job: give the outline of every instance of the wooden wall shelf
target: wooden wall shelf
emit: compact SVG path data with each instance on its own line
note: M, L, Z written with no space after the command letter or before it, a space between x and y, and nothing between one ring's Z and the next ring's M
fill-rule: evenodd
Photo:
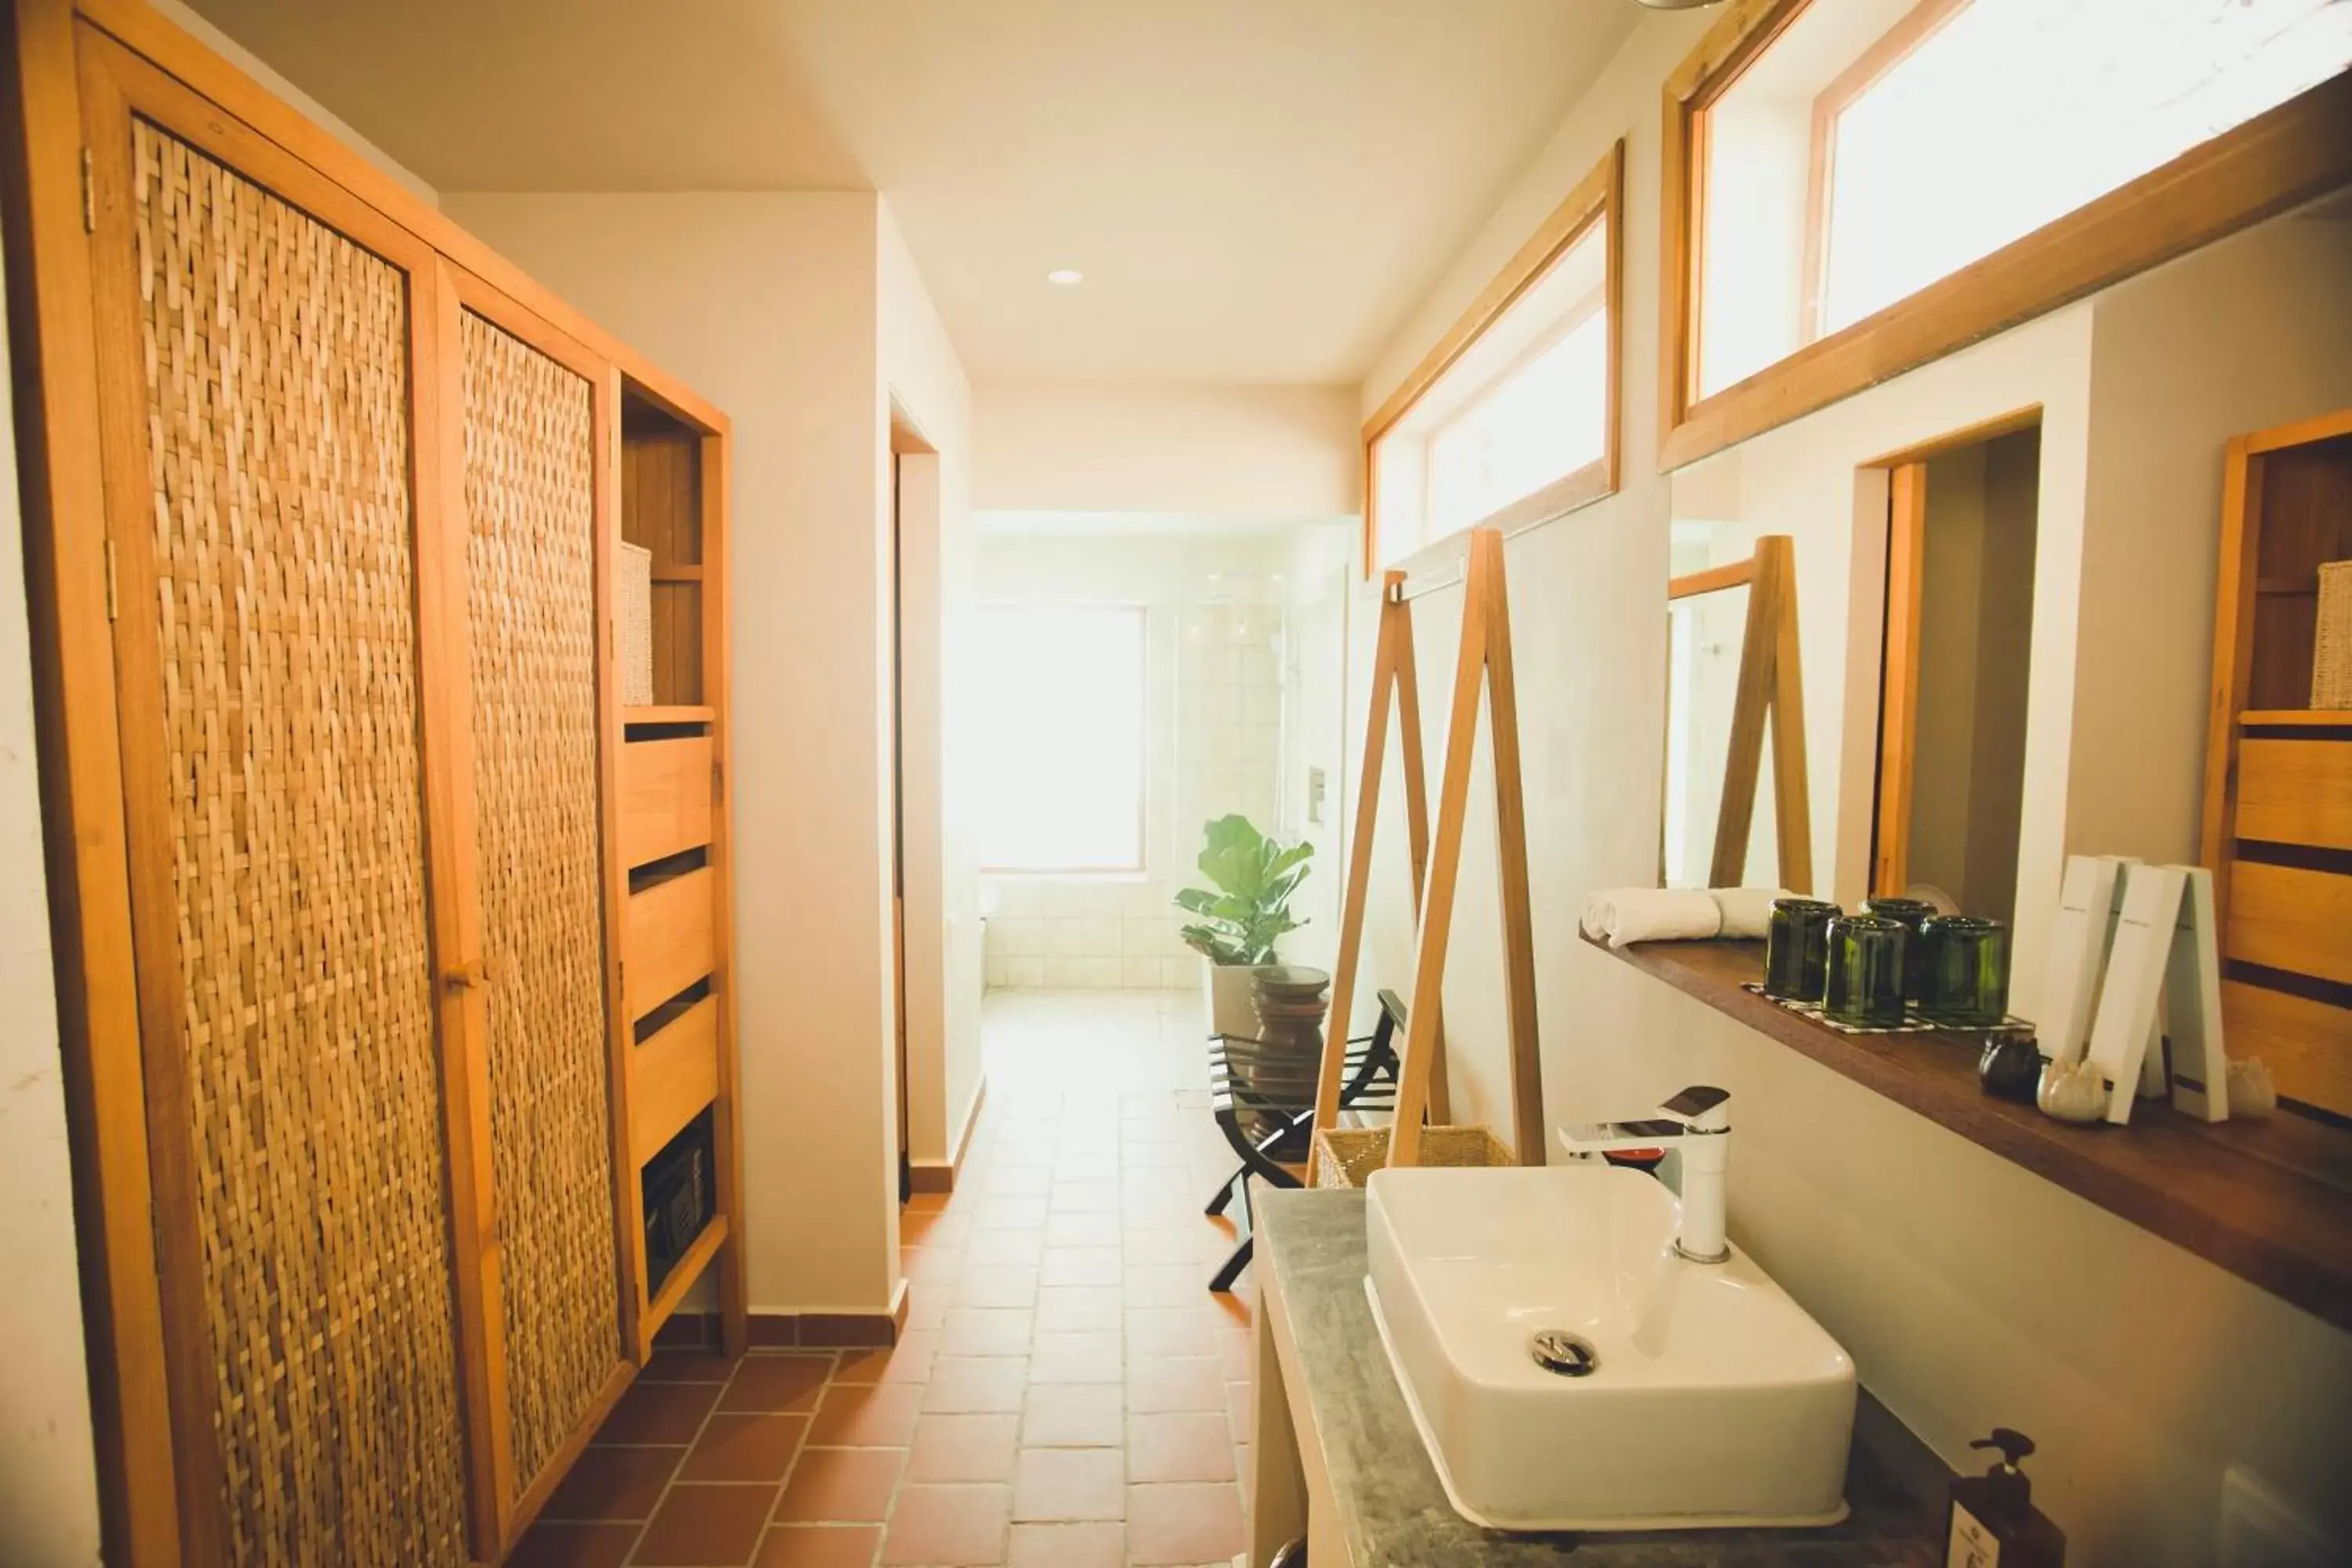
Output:
M2184 1116L2162 1102L2141 1102L2128 1126L2069 1126L2024 1106L1983 1094L1975 1078L1975 1051L1958 1040L1934 1037L1849 1035L1799 1015L1742 987L1763 973L1763 942L1720 941L1644 943L1619 951L1592 943L1715 1009L2033 1173L2343 1329L2352 1330L2352 1132L2294 1113L2210 1124Z
M698 1277L715 1267L725 1348L739 1352L748 1336L740 1201L740 1137L735 1111L740 1075L732 1006L731 862L724 788L729 746L728 664L725 617L728 446L724 433L686 423L635 384L623 383L619 535L652 552L652 702L619 709L617 858L625 1015L632 1039L624 1059L634 1275L641 1297L639 1352L650 1355L653 1338ZM643 1171L672 1140L709 1111L716 1204L712 1222L652 1292L644 1235Z
M2237 715L2241 728L2260 728L2281 727L2352 728L2352 710L2246 710Z
M2212 671L2199 858L2211 873L2221 936L2224 1022L2241 1054L2263 1059L2282 1098L2341 1117L2352 1117L2352 972L2342 932L2352 913L2352 709L2315 709L2319 570L2327 563L2352 558L2352 409L2289 426L2232 437L2225 448Z

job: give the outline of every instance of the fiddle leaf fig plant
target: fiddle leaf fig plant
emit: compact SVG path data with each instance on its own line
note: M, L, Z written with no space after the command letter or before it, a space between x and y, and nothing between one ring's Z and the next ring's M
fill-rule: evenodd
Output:
M1196 864L1213 889L1188 888L1175 895L1175 904L1201 920L1181 929L1185 943L1218 965L1259 965L1275 962L1275 942L1305 922L1291 919L1288 907L1292 894L1308 873L1314 846L1304 841L1286 847L1258 831L1245 817L1234 813L1204 824L1205 846Z

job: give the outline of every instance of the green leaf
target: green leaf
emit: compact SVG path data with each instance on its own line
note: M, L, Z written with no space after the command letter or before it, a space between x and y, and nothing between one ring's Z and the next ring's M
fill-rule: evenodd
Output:
M1286 847L1262 834L1244 816L1231 814L1203 823L1203 847L1195 863L1212 889L1186 888L1174 897L1178 907L1204 918L1202 924L1184 928L1184 941L1219 963L1265 963L1274 961L1276 940L1300 925L1286 911L1289 900L1308 872L1314 847L1306 841Z

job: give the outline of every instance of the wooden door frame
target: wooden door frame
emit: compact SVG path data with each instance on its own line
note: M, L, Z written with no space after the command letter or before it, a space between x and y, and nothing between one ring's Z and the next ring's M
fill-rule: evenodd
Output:
M2037 404L2013 409L1864 461L1859 468L1885 470L1889 495L1885 576L1868 886L1870 897L1898 897L1906 891L1917 725L1917 693L1922 624L1927 464L1931 459L2041 426L2044 409Z

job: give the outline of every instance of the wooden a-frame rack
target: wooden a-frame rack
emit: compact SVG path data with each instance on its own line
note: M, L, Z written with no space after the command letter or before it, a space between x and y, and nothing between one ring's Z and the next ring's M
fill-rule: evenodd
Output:
M1749 589L1721 797L1707 886L1720 888L1738 887L1744 878L1769 716L1772 745L1775 827L1780 884L1794 894L1810 895L1811 889L1811 821L1792 540L1785 534L1759 536L1752 557L1669 580L1668 603L1744 585Z
M1348 866L1331 1011L1318 1081L1314 1126L1319 1132L1336 1124L1350 1005L1357 983L1391 692L1398 712L1415 919L1415 962L1387 1163L1418 1163L1424 1112L1441 1123L1450 1119L1450 1098L1444 1068L1442 991L1463 844L1482 689L1491 718L1515 1155L1521 1164L1545 1163L1524 795L1501 534L1481 528L1471 532L1464 576L1465 602L1433 846L1429 840L1415 661L1404 573L1385 574L1355 821Z

